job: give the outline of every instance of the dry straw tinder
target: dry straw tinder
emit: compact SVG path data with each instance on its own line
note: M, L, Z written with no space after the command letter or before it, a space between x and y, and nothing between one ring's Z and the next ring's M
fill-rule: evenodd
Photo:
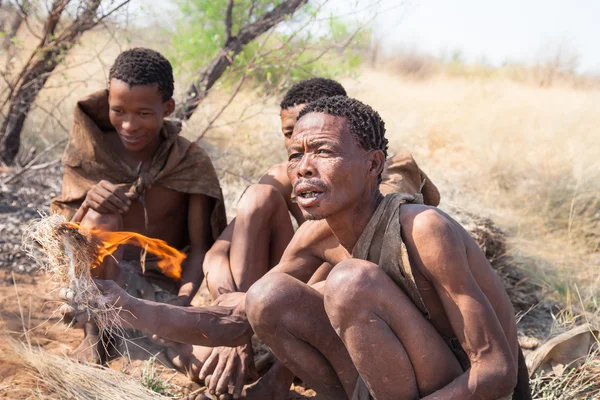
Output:
M115 307L104 298L91 276L91 268L97 264L101 244L79 232L76 226L67 222L64 217L54 214L34 221L24 233L23 242L23 250L37 262L45 273L52 277L58 288L71 288L72 297L69 301L77 305L78 313L86 312L89 319L93 319L102 333L121 335L119 309Z
M146 388L138 381L120 372L103 367L94 365L77 363L63 356L51 354L39 348L8 339L10 343L9 350L0 354L0 359L18 365L23 373L31 374L39 384L36 388L31 388L31 398L42 399L112 400L133 399L163 399L167 398Z

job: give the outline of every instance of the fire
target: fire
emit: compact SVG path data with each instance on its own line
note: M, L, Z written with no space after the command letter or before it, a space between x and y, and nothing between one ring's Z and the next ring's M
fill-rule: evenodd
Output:
M110 256L117 250L118 246L128 244L138 246L159 258L157 265L164 275L175 280L181 280L182 262L187 258L186 254L170 246L163 240L150 238L135 232L112 232L93 229L89 231L97 242L99 243L97 263L92 268L102 263L106 256ZM79 229L79 224L69 222L68 225L73 227Z

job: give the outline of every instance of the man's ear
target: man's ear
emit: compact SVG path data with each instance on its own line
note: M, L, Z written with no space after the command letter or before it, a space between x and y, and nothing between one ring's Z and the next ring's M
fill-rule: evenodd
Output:
M384 168L385 160L385 156L382 150L372 150L369 155L368 162L370 163L370 167L369 174L373 176L378 177L382 172Z
M175 102L173 98L171 98L165 102L165 107L164 116L162 117L167 117L171 115L173 112L175 108Z

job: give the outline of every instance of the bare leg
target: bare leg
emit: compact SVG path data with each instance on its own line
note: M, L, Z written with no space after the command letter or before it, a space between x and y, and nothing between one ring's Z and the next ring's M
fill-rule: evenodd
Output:
M358 375L350 357L342 342L333 329L325 312L322 295L311 287L286 274L272 273L267 275L251 287L246 296L246 309L249 320L255 332L273 351L275 355L283 364L320 394L335 399L345 398L352 395ZM293 374L282 375L282 381L277 383L277 387L284 388L274 399L283 399L287 397Z
M326 281L327 277L333 268L333 267L330 263L326 262L325 262L318 268L307 283L308 285L312 285L316 283Z
M232 274L239 291L246 292L251 285L259 279L271 268L278 263L286 247L289 243L294 233L286 202L280 192L271 185L256 184L249 187L238 204L230 252L230 263Z
M207 287L212 298L215 299L221 294L221 288L230 291L238 291L237 287L233 278L230 266L229 253L231 242L231 237L233 233L234 223L233 221L222 233L206 254L203 265Z
M328 277L325 288L325 308L332 325L343 341L352 358L353 362L372 395L379 399L417 399L432 393L448 384L463 372L457 360L437 331L424 317L414 304L377 265L361 260L351 259L338 264Z

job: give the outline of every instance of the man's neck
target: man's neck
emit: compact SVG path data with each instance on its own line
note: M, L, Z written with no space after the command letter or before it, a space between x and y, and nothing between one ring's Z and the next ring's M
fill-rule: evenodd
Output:
M126 162L128 164L133 167L137 167L140 164L144 166L149 167L160 145L163 141L162 135L159 134L154 142L149 144L147 147L140 151L136 152L127 151L123 146L122 151L122 156Z
M329 226L334 234L338 239L341 245L351 254L354 247L372 216L375 212L384 196L377 190L370 195L364 202L357 203L354 207L345 211L331 216L326 219Z

